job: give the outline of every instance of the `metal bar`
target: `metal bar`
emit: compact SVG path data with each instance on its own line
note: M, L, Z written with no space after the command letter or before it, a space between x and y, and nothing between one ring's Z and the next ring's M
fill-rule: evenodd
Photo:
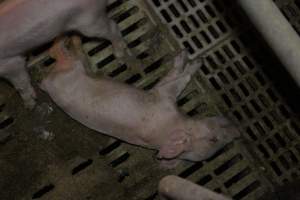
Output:
M238 0L240 5L248 16L257 29L262 35L268 44L294 79L299 87L300 85L300 39L297 33L283 14L272 0Z
M176 200L206 200L210 199L217 200L230 200L230 199L222 195L216 193L196 184L189 181L176 176L167 176L160 181L159 186L159 194L161 198L161 199Z

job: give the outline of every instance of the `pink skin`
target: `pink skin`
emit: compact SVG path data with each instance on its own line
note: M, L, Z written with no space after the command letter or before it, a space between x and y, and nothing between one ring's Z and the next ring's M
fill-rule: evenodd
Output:
M216 193L196 184L189 181L176 176L171 175L171 176L164 177L160 182L158 192L159 190L159 195L161 200L230 200L230 198L228 198L222 195Z
M94 37L107 39L111 41L117 57L123 56L125 45L117 26L114 22L107 17L106 8L108 0L7 0L0 4L0 76L9 80L20 93L27 107L32 108L35 104L36 95L31 85L30 80L25 68L26 62L24 55L27 51L39 46L52 40L57 36L66 32L75 31L79 32L88 37Z
M85 71L88 62L80 49L80 40L77 38L73 38L73 51L67 49L62 41L55 44L50 53L57 61L51 73L41 82L41 88L51 96L55 103L74 119L88 127L97 131L122 140L132 144L143 146L147 148L160 150L157 157L162 160L164 165L171 168L176 165L178 160L182 160L199 161L207 158L239 135L238 131L229 121L222 117L206 118L201 120L197 120L189 118L179 112L175 103L176 98L182 91L191 79L191 77L202 64L199 60L187 64L187 56L185 52L179 54L175 59L173 68L165 78L153 89L147 92L125 84L104 77L97 79L90 78Z

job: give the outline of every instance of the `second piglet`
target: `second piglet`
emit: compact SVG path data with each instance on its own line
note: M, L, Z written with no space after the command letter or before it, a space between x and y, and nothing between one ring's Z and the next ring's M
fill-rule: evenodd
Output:
M106 11L108 0L7 0L0 4L0 77L8 79L20 93L27 107L33 107L35 103L35 93L30 83L29 77L25 69L26 59L23 55L28 51L52 40L56 37L66 32L75 31L79 32L88 37L104 38L110 40L117 56L122 56L124 51L125 46L119 30L115 22L108 18Z
M173 68L164 79L162 79L158 85L151 90L147 92L114 80L104 77L97 79L92 78L87 75L85 69L88 65L88 61L80 49L80 39L74 37L72 41L74 47L72 52L67 49L63 41L58 42L51 50L51 55L56 59L56 63L49 75L42 82L40 87L51 96L55 103L59 105L69 116L90 128L113 137L120 139L129 143L152 149L157 149L159 152L157 156L165 167L173 168L179 160L200 161L206 159L214 154L218 150L235 138L239 136L237 129L226 119L222 117L217 117L205 118L201 120L192 119L180 113L176 105L176 98L183 90L191 79L191 77L201 65L201 61L195 61L187 64L187 55L184 51L175 58Z

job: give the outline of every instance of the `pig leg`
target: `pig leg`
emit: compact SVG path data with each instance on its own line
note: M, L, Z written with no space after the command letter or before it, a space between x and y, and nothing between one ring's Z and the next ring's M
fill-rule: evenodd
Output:
M3 77L12 83L19 93L24 101L25 106L28 108L32 109L34 107L35 103L36 94L31 84L29 76L26 70L25 65L26 63L25 58L21 57L14 57L4 61L0 62L0 76Z
M193 74L198 70L202 63L202 60L198 60L198 59L188 64L186 64L187 59L187 55L186 52L182 52L175 58L174 62L174 66L173 68L162 80L154 89L158 91L161 96L164 96L170 98L175 101L176 99L185 88L188 83L189 83L191 79Z
M89 37L92 37L103 38L111 41L115 55L119 58L124 56L125 52L125 50L127 46L123 39L120 31L117 24L112 20L108 18L106 18L98 21L97 21L79 31L83 34Z

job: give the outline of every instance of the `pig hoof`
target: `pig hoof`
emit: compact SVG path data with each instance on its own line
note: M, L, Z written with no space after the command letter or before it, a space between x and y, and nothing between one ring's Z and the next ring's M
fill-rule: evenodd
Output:
M30 110L31 110L35 107L36 103L36 101L32 98L33 99L29 99L25 101L24 102L25 108L29 109Z
M35 98L36 100L36 94L34 90L33 89L32 87L31 89L30 89L27 91L21 92L21 95L23 99L25 107L28 109L32 110L35 107L36 103Z
M118 50L114 52L115 56L118 58L123 58L125 54L124 53L124 52Z
M175 57L175 62L180 62L184 63L187 62L188 58L188 52L184 50L182 51L178 54L179 55Z
M131 53L127 47L126 43L123 41L118 41L120 42L115 42L113 46L114 53L117 58L122 58L126 56L130 56L131 54Z

